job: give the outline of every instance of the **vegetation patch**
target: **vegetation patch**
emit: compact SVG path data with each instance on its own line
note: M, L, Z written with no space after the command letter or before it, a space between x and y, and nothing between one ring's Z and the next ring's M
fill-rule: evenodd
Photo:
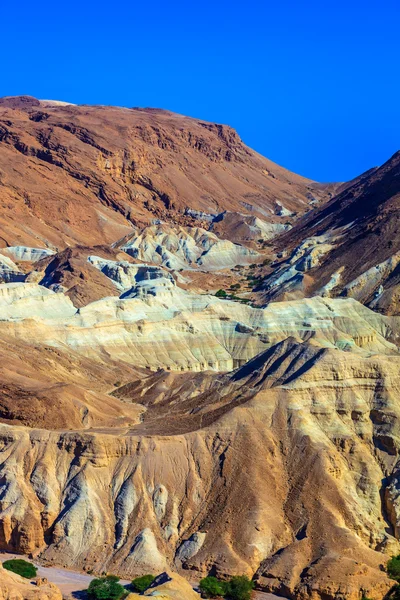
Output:
M136 578L132 581L131 586L134 592L142 593L148 589L155 579L155 576L151 574L147 574Z
M227 294L225 290L220 289L216 292L215 296L219 298L226 298Z
M108 576L99 578L92 580L87 591L89 597L98 600L121 600L126 594L126 589L119 583L119 578L115 576L109 575Z
M11 559L3 562L3 568L14 573L19 575L27 579L32 579L36 577L37 572L37 568L31 563L22 559Z
M234 576L228 581L222 581L212 575L201 580L199 585L202 597L207 598L218 598L223 597L229 600L250 600L254 584L247 576Z
M224 597L227 591L227 582L221 581L213 576L203 578L200 582L199 586L202 596L205 598L213 598Z
M227 591L226 597L232 600L250 600L252 591L254 588L254 582L250 580L247 576L235 576L228 582Z
M387 566L387 572L390 577L400 583L400 554L398 555L393 557L388 561Z
M400 600L400 554L393 557L388 561L386 569L389 576L396 581L397 581L397 585L394 586L391 591L390 598L392 600Z

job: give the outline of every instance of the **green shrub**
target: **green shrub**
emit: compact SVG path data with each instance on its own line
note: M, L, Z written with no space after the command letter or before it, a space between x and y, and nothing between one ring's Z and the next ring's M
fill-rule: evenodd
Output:
M387 571L390 577L395 580L399 582L400 582L400 554L394 557L393 557L388 561L387 566Z
M225 298L227 295L226 291L225 291L221 289L220 289L216 292L215 296L219 298Z
M390 596L389 595L390 600L400 600L400 585L396 585L391 591Z
M241 289L239 288L241 287L239 283L234 284L230 285L230 289L235 290Z
M218 597L225 596L227 590L227 586L226 582L220 581L214 576L209 576L201 579L199 586L202 596L206 598L214 598Z
M126 591L122 585L118 583L119 578L115 576L106 576L91 581L88 590L88 596L97 600L119 600L125 595Z
M3 562L3 567L7 570L17 574L27 579L32 579L36 576L37 572L37 568L33 564L22 559L11 559Z
M155 580L155 576L150 574L149 574L136 578L132 581L132 589L136 592L142 593L149 588L149 587L153 582Z
M226 597L232 600L250 600L252 591L254 587L254 583L246 576L234 576L229 582L227 586Z

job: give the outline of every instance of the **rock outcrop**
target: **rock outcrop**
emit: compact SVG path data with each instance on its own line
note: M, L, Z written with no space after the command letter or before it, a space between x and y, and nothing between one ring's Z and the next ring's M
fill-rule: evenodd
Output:
M144 592L144 597L156 597L162 600L200 600L200 595L194 591L190 584L182 577L175 573L163 573L157 577L149 589ZM143 599L143 595L133 593L128 595L127 600L138 600Z
M141 261L146 261L150 263L159 264L174 270L195 268L199 268L206 271L213 271L228 268L243 264L249 264L260 259L260 255L255 251L248 248L217 237L216 235L200 228L190 227L172 227L165 224L149 226L142 231L132 234L125 243L121 246L121 250Z

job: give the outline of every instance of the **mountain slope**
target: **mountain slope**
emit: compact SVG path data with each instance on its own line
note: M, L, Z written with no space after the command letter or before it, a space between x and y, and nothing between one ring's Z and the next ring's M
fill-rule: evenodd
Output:
M264 283L268 299L317 294L336 296L349 296L389 314L398 314L400 306L400 156L399 151L379 168L370 170L326 204L310 212L297 221L292 230L276 239L276 249L279 255L284 257Z
M210 123L156 109L128 109L115 107L62 105L42 102L29 97L1 98L0 105L0 245L50 246L54 249L76 244L91 245L114 242L128 233L133 224L149 223L151 219L160 218L183 224L192 224L194 219L201 222L203 213L218 214L227 209L279 221L281 212L303 214L311 202L327 195L324 188L282 168L245 146L235 131L228 126ZM192 209L192 213L184 215L187 208Z
M400 518L398 503L398 431L399 355L369 357L286 338L231 374L187 374L151 373L133 385L125 385L115 394L139 403L145 410L142 421L134 426L60 432L0 425L2 508L9 507L0 520L0 536L3 548L39 552L42 560L61 563L65 566L116 572L129 577L134 574L173 568L195 577L210 571L223 575L256 572L259 587L293 597L334 599L339 589L344 597L358 600L361 588L372 597L383 597L392 584L382 569L386 553L398 550L395 534ZM374 393L379 381L379 399Z

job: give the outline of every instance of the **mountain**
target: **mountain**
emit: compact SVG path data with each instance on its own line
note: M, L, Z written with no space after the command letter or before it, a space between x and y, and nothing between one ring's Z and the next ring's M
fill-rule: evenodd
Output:
M211 571L223 576L244 573L255 576L259 589L307 597L335 598L338 586L347 598L358 598L360 586L371 595L383 595L393 585L382 569L388 553L396 551L400 513L398 507L398 439L399 352L394 341L400 333L400 323L368 309L353 299L306 299L272 304L265 310L182 289L158 267L133 265L129 293L104 298L77 309L68 297L36 283L2 283L1 288L1 390L0 542L3 550L37 554L39 560L77 569L114 572L126 577L171 568L194 578ZM109 263L107 272L114 277L116 272Z
M247 147L232 128L179 115L164 110L97 106L79 106L39 100L29 97L0 98L0 245L44 246L59 250L78 244L89 246L113 242L130 232L132 225L148 224L156 218L181 224L206 223L215 216L227 210L265 218L279 222L291 215L304 213L312 202L316 202L332 193L323 187L280 167Z
M297 221L292 230L275 239L276 251L281 258L263 284L269 299L306 296L317 294L352 297L387 314L399 314L400 304L400 151L379 168L372 169L357 179L327 203L309 212Z
M232 129L159 110L77 106L24 96L0 99L0 477L0 550L33 555L36 561L97 574L113 573L128 579L140 574L174 572L192 583L208 573L224 578L244 574L252 577L258 590L306 600L383 598L393 585L384 568L390 555L400 552L400 352L400 320L396 309L399 155L348 183L323 185L307 181L277 166L246 147ZM157 579L153 594L186 598L192 593L188 583L170 575Z

